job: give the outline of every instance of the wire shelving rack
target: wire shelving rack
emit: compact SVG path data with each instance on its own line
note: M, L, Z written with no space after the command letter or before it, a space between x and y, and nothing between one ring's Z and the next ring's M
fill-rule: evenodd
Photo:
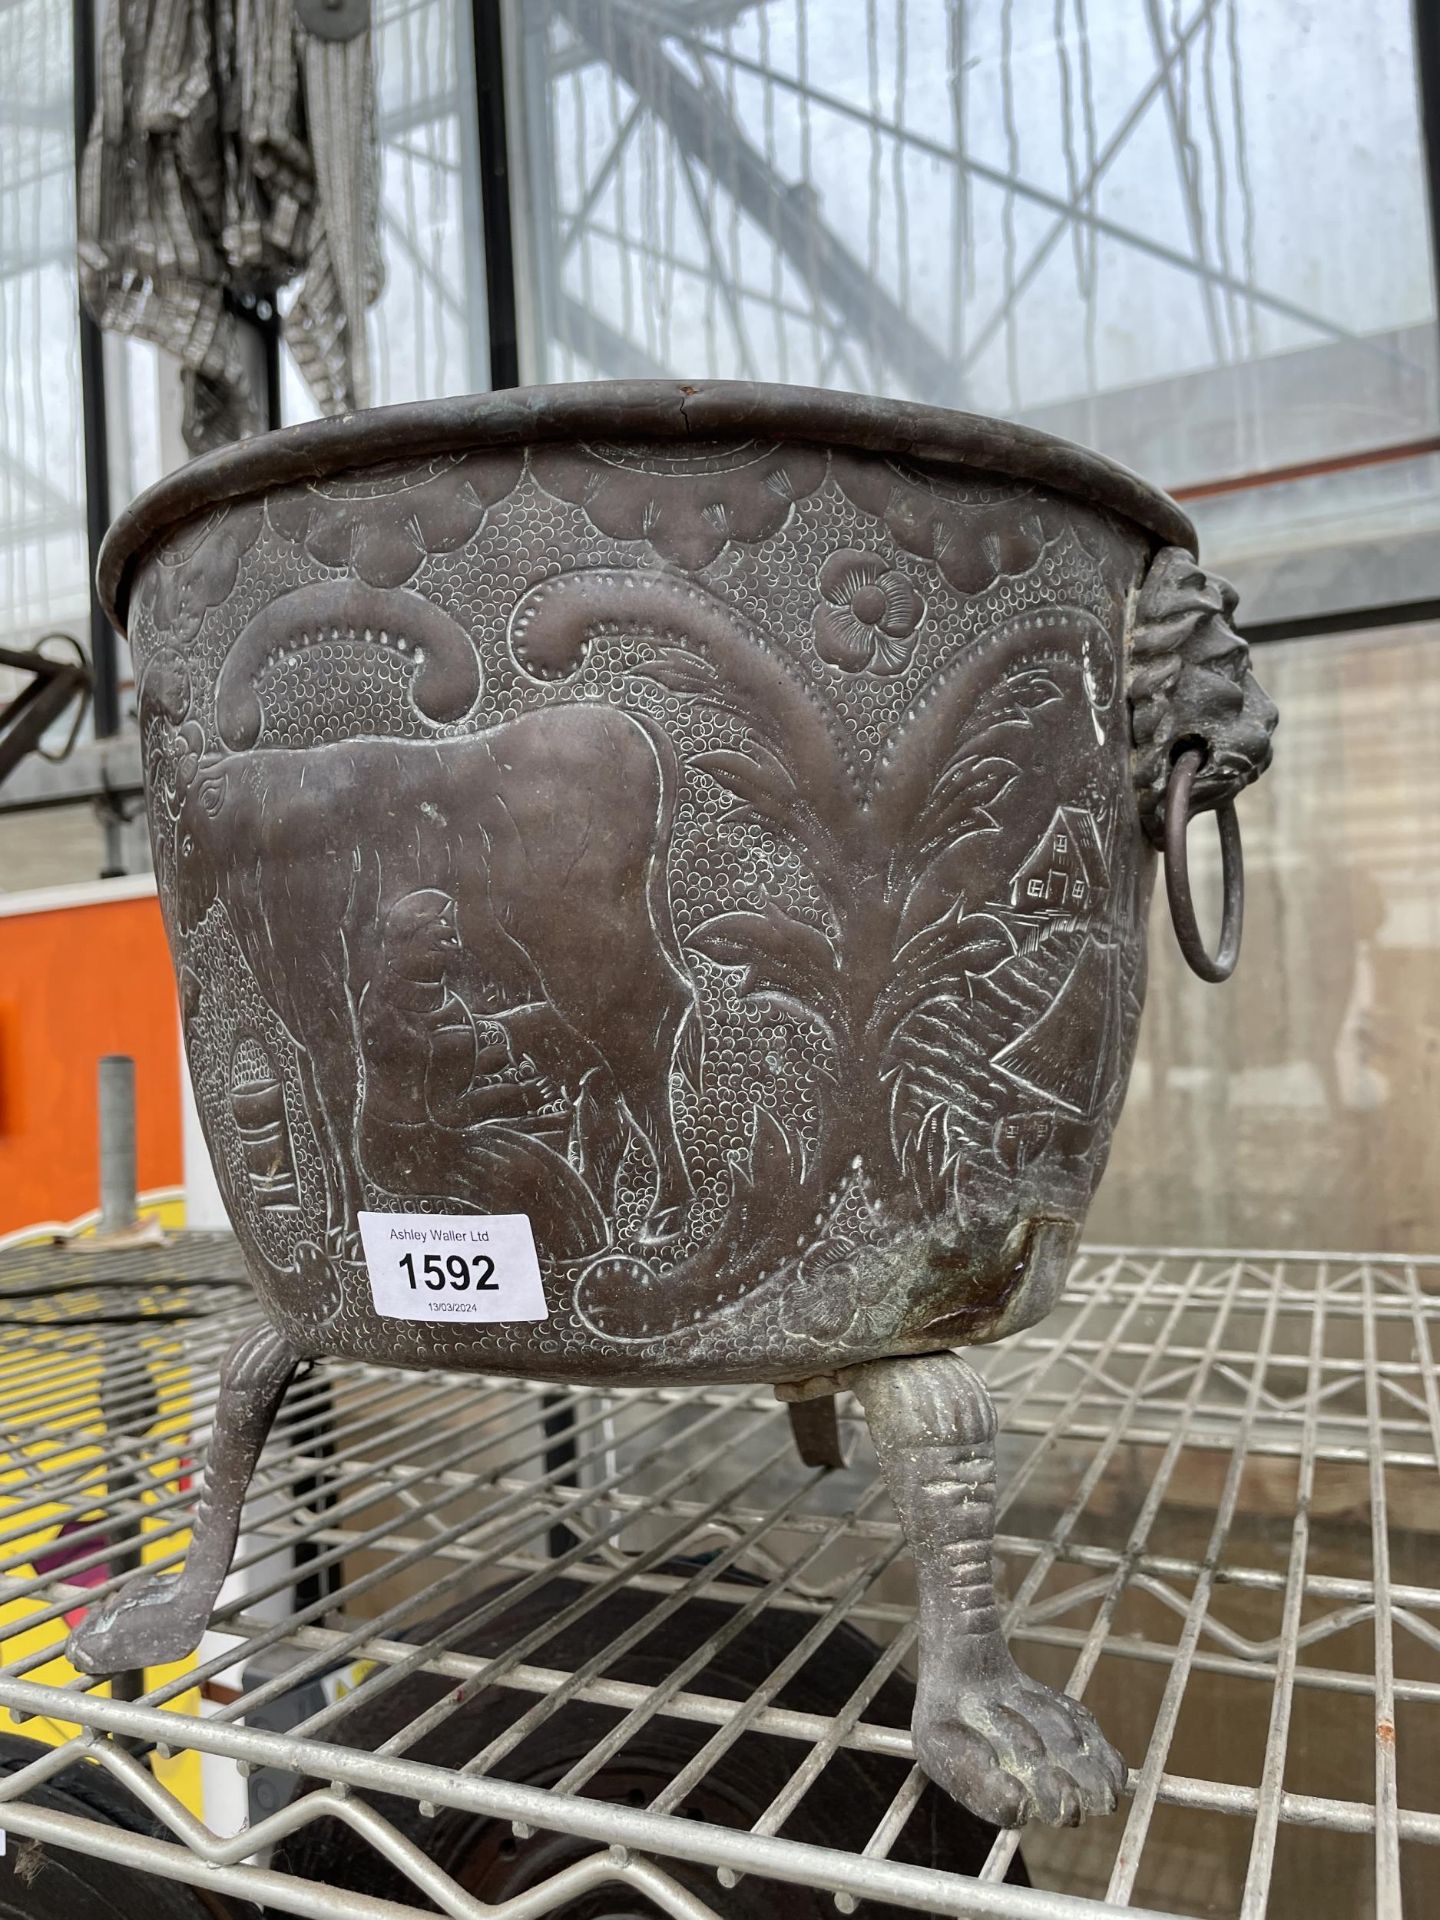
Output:
M234 1597L223 1600L199 1663L106 1687L58 1659L65 1618L146 1561L176 1565L220 1355L256 1312L231 1241L192 1234L131 1251L33 1248L0 1255L0 1708L62 1732L0 1779L0 1823L12 1841L87 1852L276 1912L349 1920L523 1920L554 1912L661 1912L684 1920L787 1907L800 1888L836 1909L1053 1920L1115 1914L1428 1913L1440 1903L1440 1385L1431 1338L1440 1258L1092 1247L1080 1255L1061 1311L981 1357L1003 1415L1000 1548L1012 1644L1031 1672L1087 1697L1132 1764L1120 1811L1082 1831L999 1836L960 1872L928 1863L948 1817L914 1766L902 1700L914 1655L909 1562L856 1409L841 1401L853 1465L832 1475L802 1468L769 1389L605 1390L327 1362L295 1383L257 1477ZM152 1762L188 1750L229 1759L249 1775L251 1824L225 1833L183 1805ZM136 1809L127 1827L42 1805L45 1785L100 1766ZM37 1568L36 1529L64 1550ZM840 1780L865 1782L860 1798L836 1807ZM736 1814L737 1767L752 1793ZM1032 1886L1015 1885L1017 1844Z

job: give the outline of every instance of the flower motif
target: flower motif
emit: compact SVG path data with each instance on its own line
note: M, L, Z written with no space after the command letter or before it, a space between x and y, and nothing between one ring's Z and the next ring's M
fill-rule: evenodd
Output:
M852 1265L825 1266L823 1245L804 1256L779 1299L779 1319L785 1333L815 1345L838 1349L852 1330L860 1310L857 1279Z
M531 452L531 472L549 494L582 508L596 530L624 540L645 539L664 558L691 572L713 563L731 540L754 544L773 535L785 524L795 502L814 493L824 479L828 457L821 450L782 443L752 441L739 443L591 444L535 447Z
M906 574L889 568L876 554L844 549L829 556L819 569L818 582L821 600L814 613L813 628L817 651L827 663L848 672L900 673L908 665L914 649L914 636L925 611L924 599Z
M792 1274L788 1274L777 1305L780 1324L784 1333L838 1353L880 1349L895 1332L897 1316L894 1291L884 1283L883 1255L877 1245L845 1248L837 1236L826 1234L800 1257Z
M347 568L371 587L392 588L412 581L426 555L458 551L478 532L487 511L512 492L522 470L522 454L500 451L468 456L442 456L419 465L386 463L333 479L278 491L268 496L267 511L272 527L286 539L303 545L310 557L325 566Z
M1036 564L1048 540L1072 520L1041 491L1023 482L992 482L985 476L949 472L919 463L855 453L833 455L831 474L848 499L883 523L900 548L936 565L951 587L967 598L988 588L999 576L1025 574Z

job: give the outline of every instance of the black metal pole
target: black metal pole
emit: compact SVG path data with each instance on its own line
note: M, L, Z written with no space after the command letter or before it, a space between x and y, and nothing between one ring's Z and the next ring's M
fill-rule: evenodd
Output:
M1440 289L1440 9L1435 0L1414 0L1413 8L1416 70L1424 150L1431 233L1431 256L1433 283Z
M94 585L99 550L110 521L108 436L102 335L99 327L81 302L79 306L79 350L90 595L89 649L94 680L93 689L94 729L98 738L116 734L120 726L116 637L101 607ZM74 0L72 11L73 106L78 209L79 176L95 104L96 48L95 17L92 0Z
M483 229L491 388L498 389L519 385L518 331L515 262L508 147L501 0L472 0L473 10L479 158L479 192Z
M542 1394L542 1422L546 1441L544 1466L547 1476L559 1469L571 1468L555 1482L557 1487L578 1487L578 1447L574 1435L576 1422L575 1401L564 1391L551 1389ZM552 1559L559 1559L581 1536L563 1522L557 1521L548 1531L549 1552Z
M501 0L472 0L476 90L479 197L483 234L491 389L511 388L519 384L518 321ZM574 1404L566 1393L550 1390L542 1398L546 1472L577 1465ZM561 1522L548 1532L551 1557L560 1557L579 1536ZM556 1482L567 1487L579 1484L574 1470Z
M281 340L280 317L274 295L257 300L253 319L261 334L264 370L266 425L269 430L278 429L282 423L280 346Z
M280 316L275 295L267 292L240 293L227 289L222 292L222 301L227 312L234 316L257 339L260 358L260 383L264 430L275 430L282 424L280 355L281 333Z
M329 1380L313 1381L303 1414L293 1414L283 1407L277 1425L291 1447L325 1461L333 1459L335 1448L333 1433L335 1408ZM344 1582L343 1562L337 1562L317 1572L307 1570L323 1549L309 1539L301 1537L293 1547L294 1605L301 1610L334 1594ZM322 1525L324 1514L336 1504L337 1494L328 1490L323 1472L299 1477L290 1484L292 1497L307 1504L316 1527Z

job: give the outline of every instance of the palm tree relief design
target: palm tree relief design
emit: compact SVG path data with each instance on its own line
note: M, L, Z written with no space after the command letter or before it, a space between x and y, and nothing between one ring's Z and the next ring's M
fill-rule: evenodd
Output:
M719 598L667 576L594 569L538 587L510 621L516 662L537 678L560 681L579 671L595 634L651 636L633 670L637 699L658 692L674 725L687 801L670 855L671 910L703 1001L709 1054L714 1031L748 1006L783 1019L792 1038L771 1089L753 1088L744 1147L732 1153L728 1201L716 1231L658 1278L653 1265L612 1250L581 1280L580 1311L610 1338L642 1337L647 1293L683 1322L691 1293L710 1312L780 1274L831 1269L868 1246L888 1245L973 1208L988 1178L1048 1159L1052 1192L1068 1167L1077 1216L1090 1183L1088 1151L1121 1062L1116 1041L1134 955L1117 931L1117 897L1135 883L1107 794L1119 784L1107 760L1097 767L1097 738L1123 771L1125 738L1115 711L1115 673L1096 673L1094 659L1111 642L1093 613L1056 606L1000 622L953 655L914 696L867 766L799 648L783 647ZM812 1098L785 1086L787 1070L803 1058ZM724 869L760 873L759 890L742 893ZM1008 1122L1020 1087L1029 1122L1018 1136ZM854 555L845 554L843 584L861 593ZM816 625L822 663L833 609Z

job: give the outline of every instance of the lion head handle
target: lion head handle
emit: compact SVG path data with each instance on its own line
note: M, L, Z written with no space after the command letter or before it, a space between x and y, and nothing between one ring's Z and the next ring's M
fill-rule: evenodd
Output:
M1221 806L1263 773L1271 761L1271 737L1278 719L1277 709L1251 673L1249 649L1229 623L1239 597L1227 581L1205 572L1187 551L1169 546L1156 553L1139 593L1132 637L1130 679L1134 779L1145 831L1157 844L1162 840L1165 796L1176 751L1189 744L1201 744L1205 757L1191 789L1194 812Z

